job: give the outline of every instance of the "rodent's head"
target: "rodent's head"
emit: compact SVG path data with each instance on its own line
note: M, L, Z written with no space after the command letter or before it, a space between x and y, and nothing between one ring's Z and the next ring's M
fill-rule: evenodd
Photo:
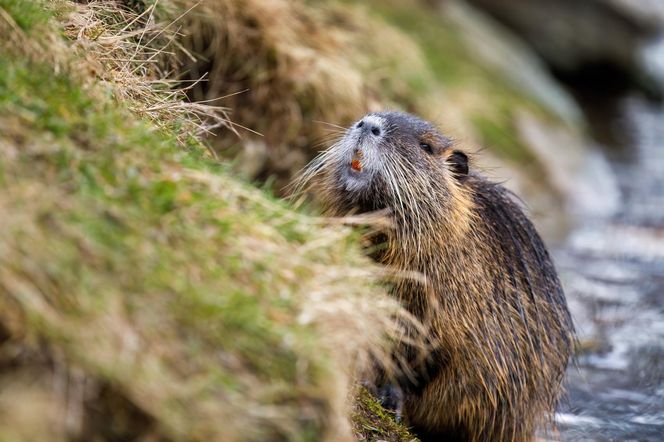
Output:
M310 164L302 175L301 181L308 181L318 175L326 198L339 212L358 208L361 212L390 208L403 214L422 209L422 204L431 199L443 205L445 197L453 196L453 187L461 186L468 173L468 158L463 152L453 149L451 140L443 135L430 123L410 114L399 112L381 112L368 114L348 128L342 138Z

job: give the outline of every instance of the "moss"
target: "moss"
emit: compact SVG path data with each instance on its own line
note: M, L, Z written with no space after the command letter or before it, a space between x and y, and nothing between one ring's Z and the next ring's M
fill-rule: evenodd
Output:
M531 162L533 158L529 151L521 146L519 140L515 134L515 128L511 126L513 121L501 119L497 120L484 116L478 116L472 119L472 121L482 137L490 148L499 155L505 158L509 158L515 161L525 163Z
M89 138L86 130L104 131L108 124L100 125L85 121L91 115L91 100L83 94L79 88L74 87L70 78L64 75L57 75L53 76L51 70L43 66L28 65L24 62L4 59L0 61L0 105L8 112L20 110L22 119L37 130L49 132L58 138L72 136Z
M418 439L410 433L406 427L396 421L394 413L385 410L371 394L366 388L362 387L358 391L352 416L352 420L355 433L361 441L411 442L416 442Z
M29 31L41 24L46 23L53 14L53 9L46 6L42 0L0 0L0 8L4 9L9 14L19 27L26 31Z

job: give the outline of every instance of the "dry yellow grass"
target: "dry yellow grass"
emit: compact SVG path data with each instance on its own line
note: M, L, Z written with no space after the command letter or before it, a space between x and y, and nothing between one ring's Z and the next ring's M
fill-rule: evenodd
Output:
M189 94L196 100L203 101L226 97L223 102L233 109L233 121L261 134L243 133L243 140L222 136L213 144L222 152L230 149L233 153L249 144L257 150L251 157L253 173L258 177L276 179L278 190L344 126L369 110L414 103L412 84L432 84L432 79L419 48L412 40L356 5L321 2L314 6L304 2L285 0L222 0L198 4L184 20L181 43L187 52L198 56L194 60L182 57L185 61L183 78L190 80L205 77ZM166 4L178 11L197 5L194 0L170 0Z
M102 84L112 88L115 98L124 102L132 112L161 128L173 130L173 124L179 124L180 139L181 143L188 137L200 138L215 131L226 130L236 134L228 115L228 108L188 100L186 94L197 82L183 86L173 79L173 73L181 67L174 53L181 47L177 40L181 20L189 11L183 11L181 15L166 23L159 23L154 16L159 2L154 2L139 13L124 6L124 2L94 1L80 5L76 5L67 13L64 25L65 33L70 40L68 51L72 49L84 57L78 69L87 70L86 75L93 76Z

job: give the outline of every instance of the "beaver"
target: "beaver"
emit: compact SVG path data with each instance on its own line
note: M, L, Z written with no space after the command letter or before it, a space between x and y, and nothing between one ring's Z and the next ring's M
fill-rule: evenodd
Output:
M391 111L367 114L347 129L341 139L311 162L300 175L299 184L317 193L326 214L335 216L380 211L388 212L389 226L371 235L371 257L400 274L419 274L419 278L398 278L388 289L422 325L410 328L409 336L396 346L394 357L400 370L396 377L378 369L375 381L386 403L396 406L395 398L402 398L402 417L421 440L519 441L532 440L538 427L551 425L553 413L562 390L561 383L576 337L563 290L546 247L514 194L469 168L469 157L431 123L407 113Z

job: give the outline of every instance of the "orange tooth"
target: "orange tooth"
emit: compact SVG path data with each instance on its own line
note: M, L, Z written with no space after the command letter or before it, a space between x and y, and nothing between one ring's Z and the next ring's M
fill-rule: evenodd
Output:
M353 159L351 163L351 168L356 171L358 171L358 172L362 170L362 167L361 162L357 159Z

